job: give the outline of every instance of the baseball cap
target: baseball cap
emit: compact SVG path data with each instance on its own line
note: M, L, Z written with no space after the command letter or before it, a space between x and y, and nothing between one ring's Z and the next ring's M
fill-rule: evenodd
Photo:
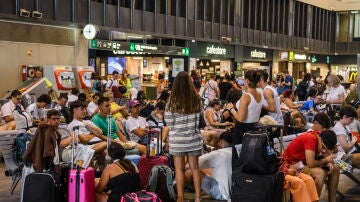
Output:
M142 104L137 100L133 100L129 102L129 107L134 107Z

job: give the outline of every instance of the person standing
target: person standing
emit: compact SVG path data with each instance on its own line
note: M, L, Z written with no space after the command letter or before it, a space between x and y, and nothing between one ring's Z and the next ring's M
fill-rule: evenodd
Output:
M184 202L185 158L186 157L193 175L194 186L195 190L195 202L200 202L201 187L201 183L198 160L200 155L202 154L203 142L198 127L198 123L200 118L201 104L201 99L197 92L189 75L184 70L176 76L172 87L169 101L165 113L165 121L170 128L169 137L169 153L173 155L176 173L175 174L178 195L177 202Z
M224 105L226 102L226 96L229 91L233 88L233 86L230 82L230 75L227 74L223 80L219 83L220 97L221 105Z
M245 92L235 106L232 104L228 104L226 107L236 120L237 122L233 131L233 141L234 145L242 143L242 138L244 133L253 129L256 124L259 120L261 111L263 105L262 100L262 94L256 89L259 82L262 76L260 73L254 70L248 70L245 74ZM238 109L236 112L235 108Z
M207 91L207 97L209 102L216 98L217 97L219 97L219 91L218 84L216 80L217 78L215 74L214 74L212 78L205 84L204 89L202 94L206 93Z
M118 87L119 85L118 78L119 80L119 72L117 71L113 71L113 77L108 80L106 84L105 90L108 91L112 91L112 88L113 86Z
M284 85L284 90L292 90L293 88L293 78L289 73L288 71L284 71L285 78Z

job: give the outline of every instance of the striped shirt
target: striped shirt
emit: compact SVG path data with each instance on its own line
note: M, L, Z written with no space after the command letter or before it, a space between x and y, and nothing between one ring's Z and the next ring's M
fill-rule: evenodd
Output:
M174 114L166 110L165 115L165 121L170 128L169 137L169 149L170 153L175 152L188 152L202 150L203 146L203 142L200 134L200 130L197 129L200 117L200 113L193 114L187 115L175 113Z

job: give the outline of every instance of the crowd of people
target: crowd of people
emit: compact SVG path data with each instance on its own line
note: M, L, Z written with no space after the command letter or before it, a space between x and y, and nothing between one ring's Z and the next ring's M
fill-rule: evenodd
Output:
M130 79L126 77L126 72L120 75L116 70L104 86L95 74L91 83L91 99L77 89L73 89L69 95L60 94L54 108L48 108L53 101L47 93L39 96L36 101L25 109L21 104L22 94L17 90L12 91L9 101L1 107L1 115L3 122L0 130L24 129L33 126L49 125L56 128L65 127L70 133L59 137L58 146L62 149L60 154L52 153L54 158L66 162L71 161L71 143L74 138L78 138L79 143L94 150L97 157L97 163L102 174L96 189L98 201L118 201L123 194L140 190L138 168L126 158L129 150L134 149L141 155L146 154L146 145L154 135L150 133L151 126L163 126L161 137L167 148L163 150L173 156L178 202L184 201L184 187L195 190L195 202L200 201L201 189L216 199L225 200L230 199L232 146L241 144L244 133L253 130L258 124L262 124L262 117L268 117L274 127L299 127L302 134L293 140L282 155L283 162L280 168L286 175L286 180L293 183L290 187L294 201L318 201L326 178L329 192L329 201L335 201L340 172L333 159L340 159L356 168L360 168L360 149L356 135L360 130L360 123L357 119L360 114L360 105L344 105L348 93L341 84L340 78L334 74L326 77L323 83L312 79L311 74L306 74L296 88L292 76L287 72L276 81L269 81L268 71L247 70L241 80L237 80L234 75L225 74L224 78L215 75L203 85L199 74L195 71L178 73L173 82L171 89L166 89L163 76L159 75L157 90L158 99L151 102L147 101L145 91L132 88ZM26 154L26 160L31 161L35 170L42 171L43 167L32 160L37 152ZM25 123L19 122L14 111L24 112L30 121ZM106 152L114 162L106 166L105 161ZM75 137L72 131L75 126L80 126L79 135ZM129 99L126 105L119 105L118 99ZM299 169L295 166L301 161L305 168ZM329 117L330 110L335 110L337 115ZM285 114L291 115L287 121ZM309 121L310 113L313 118ZM109 137L111 144L107 144Z

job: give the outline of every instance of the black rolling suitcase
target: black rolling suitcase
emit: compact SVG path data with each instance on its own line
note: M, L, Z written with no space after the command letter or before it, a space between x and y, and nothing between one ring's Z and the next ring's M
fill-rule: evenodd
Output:
M262 202L282 202L283 187L284 179L284 173L280 172L273 174L264 175L248 174L242 172L238 170L232 173L232 188L231 201Z
M35 172L26 176L25 180L24 184L25 182L23 193L23 202L61 202L64 200L62 192L60 183L58 183L56 178L53 173L49 172Z

